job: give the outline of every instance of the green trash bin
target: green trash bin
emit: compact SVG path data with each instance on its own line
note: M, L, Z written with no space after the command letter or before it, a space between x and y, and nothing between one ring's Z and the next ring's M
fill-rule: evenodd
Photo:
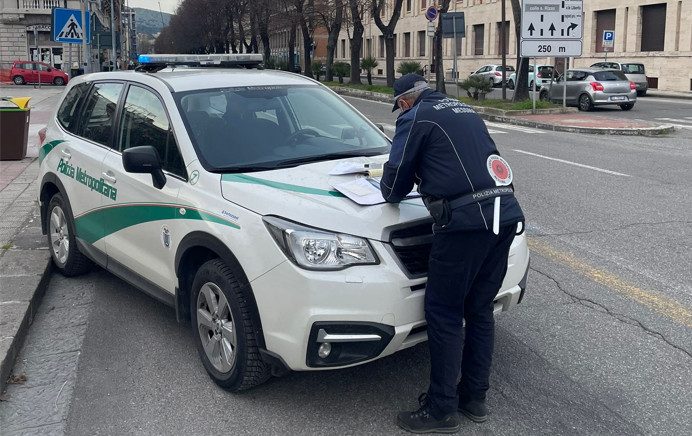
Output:
M21 160L25 158L27 154L28 137L30 118L30 108L22 108L7 98L2 98L0 102L0 160Z

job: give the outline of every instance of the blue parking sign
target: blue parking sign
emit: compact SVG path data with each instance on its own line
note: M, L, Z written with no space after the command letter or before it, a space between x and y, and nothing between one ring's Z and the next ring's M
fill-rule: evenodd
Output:
M604 31L603 38L604 41L613 41L614 39L614 32L612 31Z
M57 42L68 43L83 43L85 27L87 40L91 38L90 29L90 18L88 13L86 13L86 27L82 23L82 13L80 9L53 8L52 13L52 39Z

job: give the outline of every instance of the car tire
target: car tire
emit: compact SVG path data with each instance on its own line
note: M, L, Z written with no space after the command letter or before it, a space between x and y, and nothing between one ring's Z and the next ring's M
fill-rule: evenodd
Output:
M621 104L620 107L623 111L627 111L631 110L634 106L636 104L632 103L627 103L625 104Z
M198 269L193 282L190 303L192 329L199 355L208 374L222 388L235 392L246 390L267 381L271 376L271 367L260 358L257 333L260 329L255 323L251 314L250 299L245 296L249 285L239 279L221 259L213 259L206 262Z
M579 97L578 102L578 109L581 111L591 111L593 108L593 103L589 95L587 94L583 94Z
M507 87L512 90L514 90L515 86L514 81L510 79L507 83Z
M64 79L60 77L57 77L53 79L53 84L57 86L61 86L65 85L65 83Z
M548 94L548 92L546 91L539 92L539 100L544 101L549 101Z
M68 277L72 277L84 274L90 270L92 266L92 262L79 251L76 242L74 221L71 211L60 193L56 193L49 201L46 217L47 223L47 238L50 252L53 264L61 274Z
M534 81L532 80L529 85L529 90L532 90L534 85Z
M647 91L645 90L641 91L637 91L637 96L642 97L646 95Z
M18 75L13 77L13 81L15 85L24 85L26 82L22 76Z

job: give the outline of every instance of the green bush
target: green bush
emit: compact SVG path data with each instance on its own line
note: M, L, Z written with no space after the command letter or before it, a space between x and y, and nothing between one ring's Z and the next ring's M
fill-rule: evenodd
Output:
M373 57L366 57L368 58L363 58L361 61L361 67L366 70L368 83L370 85L372 85L372 71L376 66L377 68L378 64L377 60Z
M280 59L275 62L275 69L279 70L288 71L288 61L286 60Z
M333 74L337 76L339 83L343 83L343 78L349 75L351 67L349 63L338 61L340 62L334 62L332 68Z
M492 82L479 76L472 76L459 83L459 87L465 90L470 98L477 100L484 97L484 95L491 91L492 87Z
M320 79L321 74L325 66L323 62L320 60L314 60L311 64L312 72L316 79L317 80L319 81Z
M413 73L420 74L422 71L422 67L420 62L414 61L404 61L399 64L396 71L402 75L407 75L405 74Z
M269 58L264 64L264 68L267 69L275 69L276 67L276 63L275 59L271 58Z

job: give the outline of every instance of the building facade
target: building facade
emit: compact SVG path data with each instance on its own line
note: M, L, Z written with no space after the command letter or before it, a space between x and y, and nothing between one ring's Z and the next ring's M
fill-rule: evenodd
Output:
M584 67L603 60L606 55L602 43L603 30L615 30L614 48L606 54L610 61L644 63L651 88L670 91L692 91L692 0L584 0L583 55L572 59L569 66ZM449 12L465 12L465 36L457 39L456 49L459 77L463 78L485 64L501 63L501 0L451 0ZM431 60L432 39L426 35L427 20L425 16L425 9L436 2L428 0L404 0L400 19L395 29L396 64L403 61L418 61L426 70ZM385 41L371 17L366 16L362 56L374 56L380 64L373 73L377 76L384 76ZM508 64L515 65L518 54L511 3L507 0L505 14L507 58ZM453 38L443 40L443 47L445 76L451 79L454 51ZM350 57L348 34L342 30L337 47L336 59L347 61ZM385 24L391 15L394 0L388 0L383 12ZM537 63L556 63L554 58L538 58Z

